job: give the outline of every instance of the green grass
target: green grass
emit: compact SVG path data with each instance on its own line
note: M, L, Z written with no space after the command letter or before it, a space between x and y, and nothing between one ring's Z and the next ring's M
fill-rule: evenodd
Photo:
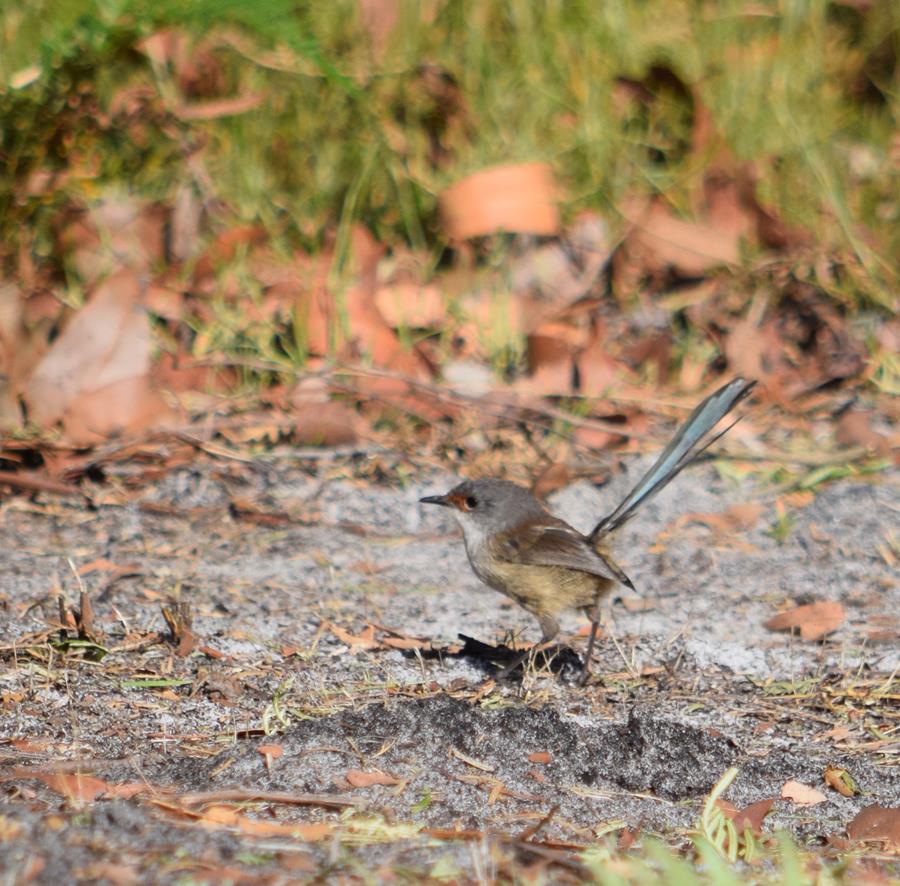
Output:
M51 210L70 199L93 200L114 182L153 199L170 200L179 182L189 178L185 148L205 143L202 155L217 193L239 218L261 222L287 243L315 249L335 227L340 245L353 221L363 221L385 242L405 241L439 256L443 242L436 214L436 194L449 182L488 163L548 159L567 188L569 212L593 206L614 220L626 195L658 192L685 215L708 160L725 146L738 161L756 164L761 196L789 222L811 230L824 251L856 266L858 272L835 283L836 296L888 305L900 240L896 184L887 146L898 123L897 75L882 59L897 44L900 13L893 4L878 4L867 14L825 0L702 4L685 0L614 4L496 0L489 2L400 3L400 20L381 58L374 57L353 1L306 5L283 0L151 4L136 0L40 0L4 11L0 20L0 148L6 161L0 189L17 195L4 201L5 234L26 227L36 232L38 251L49 252ZM224 73L221 95L261 92L264 104L248 113L206 122L172 122L168 98L179 95L172 72L133 49L138 38L175 23L212 49ZM704 152L691 151L691 96L661 85L653 105L616 106L615 78L643 79L654 64L671 70L709 108L717 133ZM100 119L122 88L141 85L150 95L143 120ZM60 193L23 197L23 183L32 170L65 167L73 173ZM28 85L11 88L15 75L36 64L40 71Z

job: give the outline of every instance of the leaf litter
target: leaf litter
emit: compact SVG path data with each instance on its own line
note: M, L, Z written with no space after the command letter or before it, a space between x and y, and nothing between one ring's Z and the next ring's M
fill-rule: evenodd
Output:
M895 546L883 531L897 466L895 337L848 312L843 288L860 273L859 260L819 245L761 202L758 171L729 156L698 91L663 64L617 82L619 112L652 120L674 107L691 135L662 146L669 157L695 157L704 172L683 197L629 192L618 208L620 232L590 210L566 220L554 171L542 163L483 168L449 185L438 198L450 261L437 270L431 256L381 241L362 224L324 233L319 252L282 241L262 224L242 221L217 195L203 138L184 154L188 173L168 203L150 204L97 186L91 201L72 192L50 236L48 262L34 262L27 244L3 266L17 268L16 283L0 285L0 485L9 544L0 599L4 630L4 770L8 831L36 852L28 877L94 876L130 883L156 869L156 860L134 856L133 833L150 845L189 846L182 872L241 879L234 853L276 839L276 864L307 871L326 860L317 843L334 839L370 862L400 860L409 841L431 861L431 841L496 841L505 872L522 856L577 879L587 875L577 854L609 820L627 820L619 846L637 842L646 824L672 834L691 826L728 766L741 769L723 812L740 832L785 825L797 836L896 843L897 781ZM718 470L662 496L622 541L646 577L642 606L613 603L601 646L604 679L580 694L554 677L528 674L520 691L498 685L459 629L515 647L527 622L473 582L447 525L417 512L415 497L448 473L502 474L523 481L586 525L624 474L705 391L738 372L761 381L752 419L733 431ZM236 32L195 45L175 28L143 38L139 48L172 80L172 91L123 85L109 109L137 138L155 114L185 126L253 112L266 97L250 89L226 96L216 41L247 51ZM416 89L444 111L429 123L430 161L439 169L474 122L452 74L431 64L419 68ZM365 24L377 49L393 30L389 5L366 4ZM112 849L89 844L77 807L96 807ZM780 489L770 534L761 527L768 502L753 481ZM38 174L27 184L35 195L65 181ZM838 479L812 502L787 496ZM343 784L367 793L367 806L334 793ZM59 565L58 551L71 558L79 584ZM12 88L26 88L34 72L15 74ZM81 290L60 282L72 268ZM866 485L864 470L886 474Z

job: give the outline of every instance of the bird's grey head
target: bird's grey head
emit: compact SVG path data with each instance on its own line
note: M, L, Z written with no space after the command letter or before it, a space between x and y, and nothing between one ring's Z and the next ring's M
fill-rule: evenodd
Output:
M510 481L495 479L464 480L444 495L428 496L419 500L423 503L437 504L451 509L463 528L468 542L477 534L500 532L512 527L527 518L540 516L546 512L540 502L526 489Z

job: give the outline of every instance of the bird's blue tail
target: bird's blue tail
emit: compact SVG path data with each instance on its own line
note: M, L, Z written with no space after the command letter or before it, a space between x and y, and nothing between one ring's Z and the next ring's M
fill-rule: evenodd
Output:
M639 506L658 492L710 445L721 437L733 424L703 443L706 436L726 414L750 393L756 382L737 378L712 394L698 405L653 465L614 511L598 523L589 537L591 542L595 543L624 523L633 515Z

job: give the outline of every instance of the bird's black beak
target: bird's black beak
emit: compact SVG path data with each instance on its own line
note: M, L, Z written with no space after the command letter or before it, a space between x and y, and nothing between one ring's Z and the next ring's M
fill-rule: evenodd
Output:
M446 495L434 495L430 496L427 496L420 499L420 503L435 504L442 506L450 506L450 502L448 500Z

